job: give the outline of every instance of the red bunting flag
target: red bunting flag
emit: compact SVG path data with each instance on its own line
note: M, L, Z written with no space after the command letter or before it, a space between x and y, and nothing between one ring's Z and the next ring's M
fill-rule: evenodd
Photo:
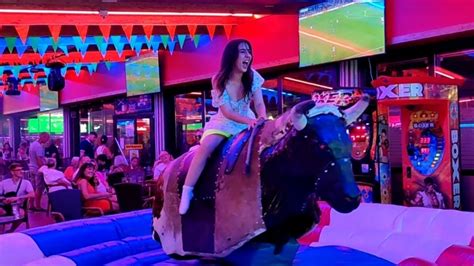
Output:
M58 42L61 29L61 25L48 25L50 32L52 37L55 42Z
M122 25L122 28L129 42L130 42L131 37L133 30L133 25Z
M29 29L29 25L16 25L15 28L17 32L17 33L21 40L23 44L24 45L25 45L27 40Z
M108 42L110 36L111 26L112 25L99 25L100 30L106 42Z
M83 42L85 42L87 36L88 26L89 25L76 25L76 28Z
M154 25L143 25L143 29L146 37L149 42L151 39L152 34Z
M194 37L196 33L197 27L198 26L194 24L192 25L187 25L189 33L192 38L194 38Z
M229 24L225 24L227 25L223 25L227 39L230 39L232 29L233 25Z
M216 25L207 25L208 32L211 40L213 39L215 33Z
M166 26L171 39L173 42L175 35L176 29L176 25L168 25Z

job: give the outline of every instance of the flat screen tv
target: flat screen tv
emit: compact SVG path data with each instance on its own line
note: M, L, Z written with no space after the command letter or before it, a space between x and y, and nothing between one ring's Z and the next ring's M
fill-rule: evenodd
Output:
M384 0L324 0L322 2L300 10L299 15L299 38L300 60L300 67L320 64L350 59L378 54L385 52L385 5Z
M142 56L136 57L126 62L126 74L127 92L127 96L133 96L154 93L160 92L160 83L159 68L158 55L149 54Z

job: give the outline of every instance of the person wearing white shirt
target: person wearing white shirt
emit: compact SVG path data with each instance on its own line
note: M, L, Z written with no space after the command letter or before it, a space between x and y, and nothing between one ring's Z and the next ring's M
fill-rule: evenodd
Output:
M43 173L44 180L46 184L49 188L49 192L54 192L59 190L66 189L71 187L71 183L65 178L64 173L55 169L56 167L56 160L53 158L48 158L45 166L42 166L38 171L38 172Z

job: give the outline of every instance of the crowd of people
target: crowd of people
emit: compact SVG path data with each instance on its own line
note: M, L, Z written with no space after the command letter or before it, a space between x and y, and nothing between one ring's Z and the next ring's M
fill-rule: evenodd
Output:
M118 211L117 199L114 192L114 185L120 183L136 183L143 184L147 182L162 183L160 179L164 171L173 158L168 152L162 151L150 171L148 167L141 165L138 157L132 157L129 162L123 154L114 155L111 148L107 144L108 138L104 135L99 138L95 132L90 132L80 144L80 156L72 157L69 165L64 165L62 156L54 142L48 133L41 133L35 141L30 144L21 143L18 148L18 153L15 161L12 155L13 151L7 142L3 146L0 163L7 167L8 171L4 176L4 180L0 180L0 215L12 215L12 204L22 205L26 200L30 200L29 209L33 211L46 211L46 206L42 206L42 198L45 192L49 193L64 189L80 189L81 195L84 207L93 207L101 209L103 213Z

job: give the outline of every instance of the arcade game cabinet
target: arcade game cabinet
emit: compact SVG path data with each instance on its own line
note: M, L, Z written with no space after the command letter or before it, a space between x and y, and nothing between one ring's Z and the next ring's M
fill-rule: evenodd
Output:
M377 133L378 137L376 163L376 173L379 177L380 182L382 203L392 203L392 190L391 170L388 156L390 149L390 138L388 134L389 108L396 106L401 109L400 120L401 124L402 162L402 190L403 205L437 208L460 208L459 129L459 120L457 88L463 81L436 77L403 77L399 78L387 77L380 77L372 82L373 86L377 88L378 126Z

